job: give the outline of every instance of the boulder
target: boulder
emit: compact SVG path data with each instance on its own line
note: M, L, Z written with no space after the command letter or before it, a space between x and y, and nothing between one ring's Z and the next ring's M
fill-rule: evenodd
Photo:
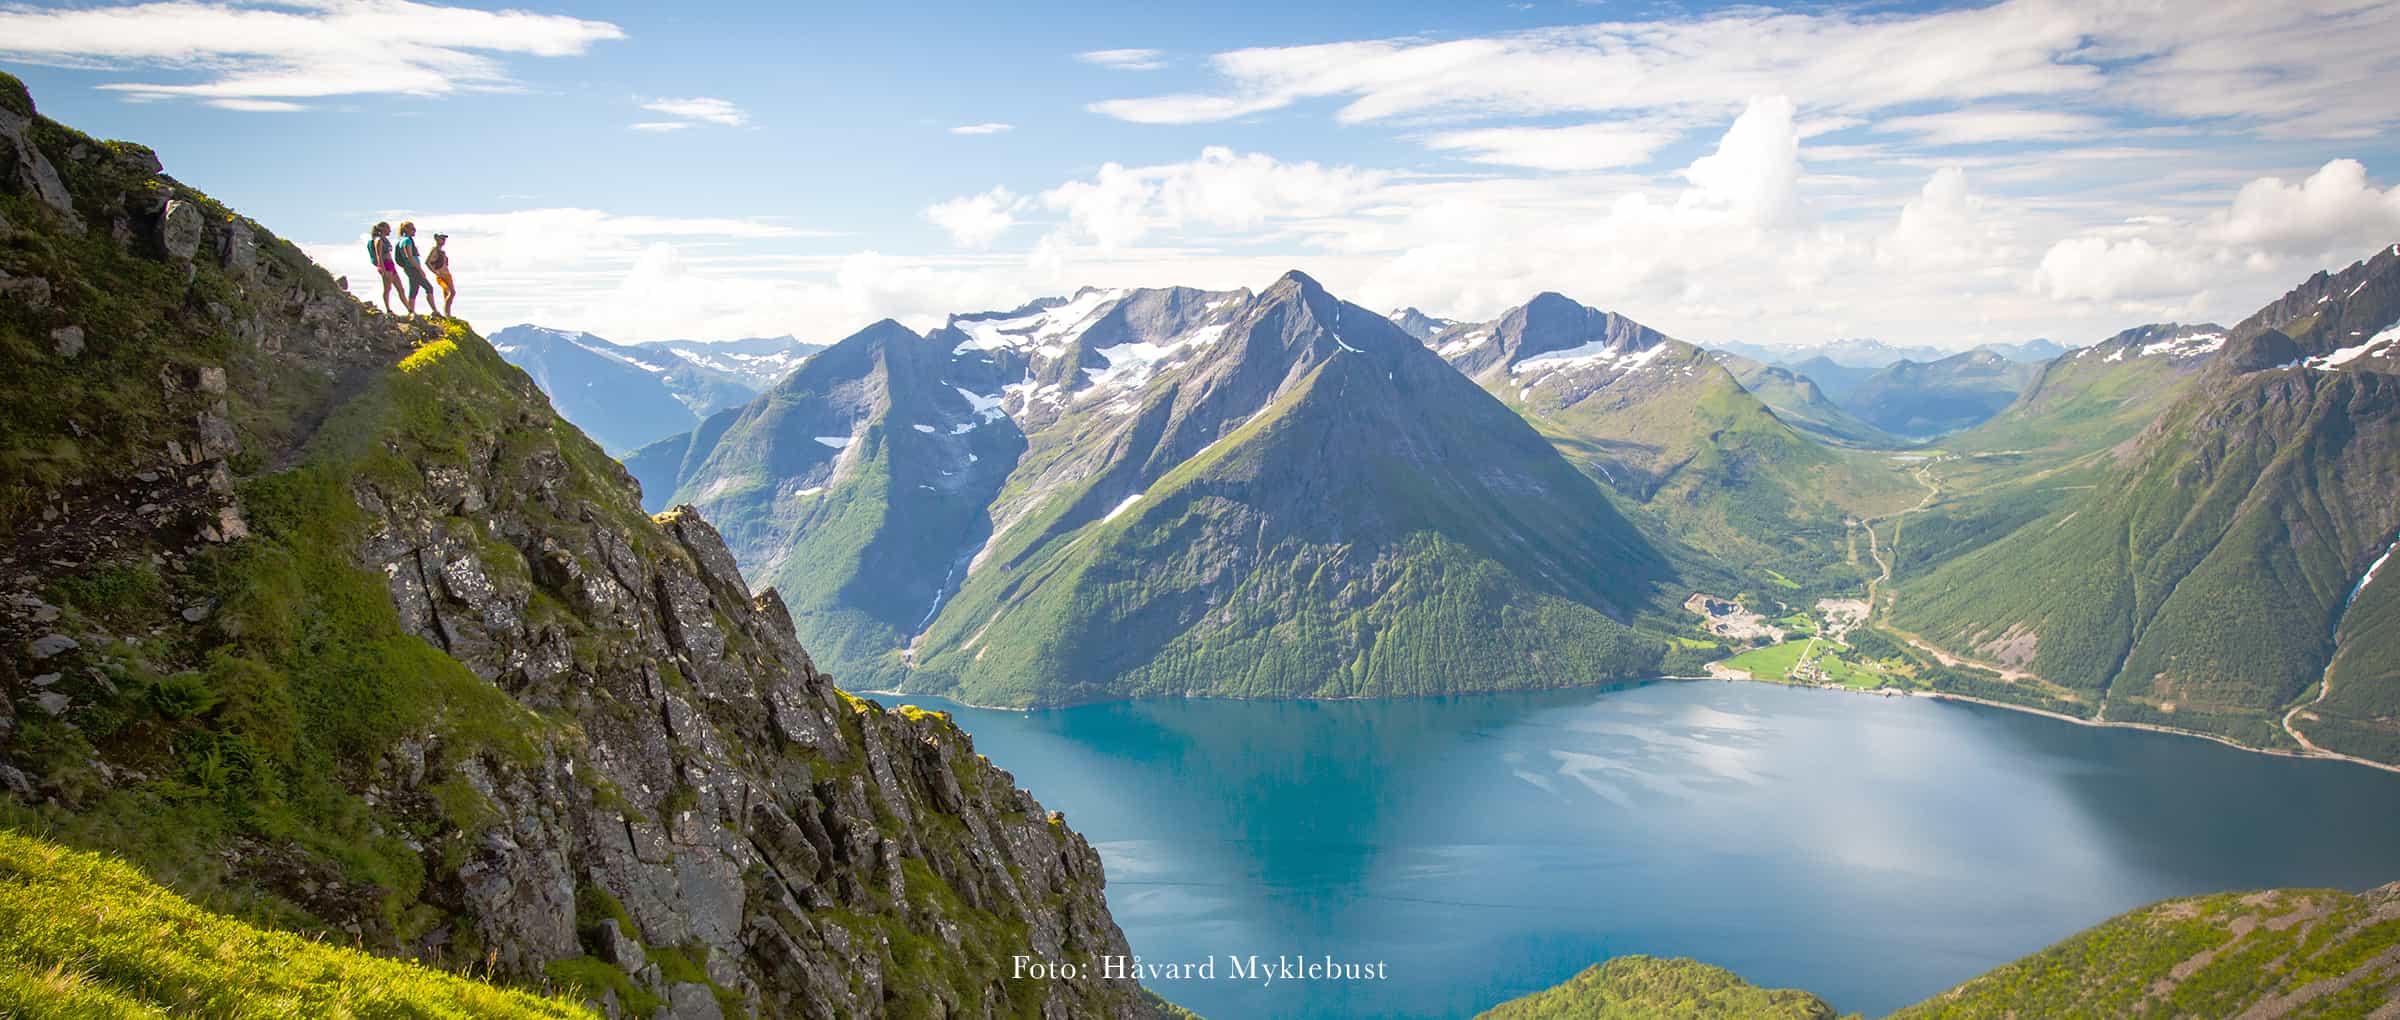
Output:
M49 334L54 351L60 357L70 359L77 357L85 348L85 333L80 327L70 325L51 330Z
M0 184L10 185L12 190L27 193L56 213L71 233L81 234L86 228L75 212L71 196L56 169L29 136L32 123L31 105L28 101L25 112L20 112L9 104L0 104L0 174L8 175Z
M179 199L169 199L160 214L159 235L163 251L171 259L188 263L195 255L201 242L205 224L199 208L193 203Z

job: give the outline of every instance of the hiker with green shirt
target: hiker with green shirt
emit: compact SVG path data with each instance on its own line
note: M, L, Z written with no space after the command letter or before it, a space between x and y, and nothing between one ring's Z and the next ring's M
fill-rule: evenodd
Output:
M394 258L408 283L404 298L408 315L415 316L417 296L422 293L427 297L427 315L434 315L433 286L427 278L415 239L416 227L413 221L402 222L398 229L400 240L394 250Z

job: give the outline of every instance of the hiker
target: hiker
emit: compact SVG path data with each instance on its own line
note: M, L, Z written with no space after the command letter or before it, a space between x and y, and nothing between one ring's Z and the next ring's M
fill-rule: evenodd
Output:
M455 284L450 269L449 257L444 246L449 235L437 232L434 236L434 248L426 255L425 266L431 272L443 295L442 317L453 318L451 309L455 296Z
M404 221L398 228L400 239L394 251L394 257L409 282L403 299L409 315L415 316L417 296L421 293L427 298L427 315L433 315L433 285L427 280L415 239L416 227L413 221Z
M368 244L370 259L383 283L382 302L387 314L397 314L392 311L390 300L395 291L401 289L401 281L394 259L392 243L389 239L391 224L387 221L374 224Z

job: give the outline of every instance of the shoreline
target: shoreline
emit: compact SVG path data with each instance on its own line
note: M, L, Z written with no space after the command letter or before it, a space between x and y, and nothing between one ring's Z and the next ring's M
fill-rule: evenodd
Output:
M1442 697L1532 693L1540 691L1577 690L1600 691L1665 682L1682 683L1712 681L1751 683L1803 690L1881 697L1905 697L1958 702L2029 714L2086 727L2137 730L2206 740L2238 751L2297 760L2339 762L2400 774L2400 765L2332 752L2264 748L2243 744L2220 735L2150 723L2085 719L2049 710L1949 692L1887 688L1864 689L1762 680L1744 676L1707 675L1699 676L1666 676L1569 687L1477 692L1459 695L1422 695L1417 697ZM923 697L977 710L1025 713L1079 707L1075 705L1011 706L978 705L940 694L910 694L895 690L848 690L852 695L885 698ZM1260 699L1224 698L1182 695L1187 700L1351 702L1395 699L1361 697Z
M1704 679L1761 684L1806 690L1884 697L1906 697L1958 702L2034 715L2086 727L2137 730L2207 740L2235 750L2283 758L2347 763L2400 774L2400 764L2391 764L2333 752L2264 748L2240 743L2226 736L2151 723L2085 719L2049 710L1968 695L1940 691L1885 688L1866 689L1796 683L1732 676L1713 676L1702 678L1662 678L1675 680Z

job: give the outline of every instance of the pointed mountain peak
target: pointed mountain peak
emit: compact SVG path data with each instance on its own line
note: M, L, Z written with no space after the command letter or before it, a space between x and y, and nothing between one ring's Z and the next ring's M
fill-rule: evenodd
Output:
M1268 290L1269 294L1289 285L1304 296L1312 296L1326 293L1325 289L1317 280L1300 270L1294 269L1283 273Z

